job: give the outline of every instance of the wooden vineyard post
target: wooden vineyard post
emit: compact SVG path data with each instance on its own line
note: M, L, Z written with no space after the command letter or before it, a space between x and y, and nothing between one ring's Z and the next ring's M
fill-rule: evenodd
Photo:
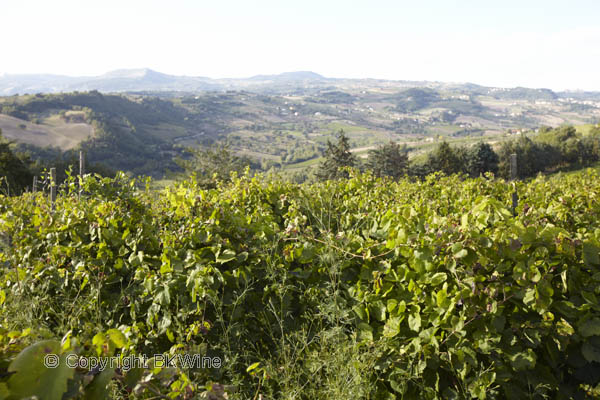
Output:
M512 153L510 157L510 168L511 180L515 180L517 177L517 155L516 153Z
M34 176L33 179L32 192L35 193L37 192L37 176Z
M51 208L51 209L54 214L55 209L56 195L56 189L57 191L56 184L56 168L51 168L50 171L51 178L50 187Z
M79 178L80 176L79 183L79 197L80 199L83 191L83 179L85 172L85 159L84 152L80 150L79 155Z
M82 178L85 173L85 156L83 151L80 151L79 154L79 167L80 171L79 173Z
M516 215L516 209L518 205L518 196L515 183L514 182L517 178L518 175L517 154L513 153L510 157L510 169L511 179L513 182L513 186L514 190L512 194L512 203L513 215Z

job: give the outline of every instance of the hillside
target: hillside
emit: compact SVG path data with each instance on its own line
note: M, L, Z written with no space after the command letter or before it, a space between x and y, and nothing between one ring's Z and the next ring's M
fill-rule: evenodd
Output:
M334 132L344 129L350 138L352 147L359 157L365 157L368 150L391 140L408 146L412 156L421 153L442 140L466 144L483 139L491 143L499 143L522 131L547 126L595 124L600 120L600 104L592 94L569 97L548 90L519 88L510 89L488 88L476 85L370 80L347 80L329 79L311 72L301 72L256 76L246 80L223 80L210 91L200 87L207 82L216 83L205 78L174 77L146 69L114 71L89 81L85 89L97 88L124 92L110 94L97 91L0 97L0 119L5 136L24 144L40 146L52 145L65 149L82 148L88 151L91 161L102 163L137 174L162 175L177 168L172 159L183 155L181 148L202 146L227 140L236 152L260 160L264 167L279 166L289 170L298 170L316 163ZM174 81L181 85L181 90L172 87Z
M173 137L188 135L193 124L186 121L186 111L170 102L154 98L144 98L134 99L116 95L103 95L98 92L89 92L55 95L41 95L4 98L0 103L3 114L12 116L3 118L27 127L21 132L11 129L7 130L7 136L23 144L46 145L67 149L76 147L88 151L90 163L100 163L137 174L162 175L167 168L176 168L172 157L177 153L173 146ZM76 131L86 126L90 135L80 137L77 143L63 144L61 140L68 132ZM42 135L35 136L35 141L25 134L28 126L34 133L37 129L49 135L56 132L51 139ZM36 146L22 146L36 156ZM47 128L50 121L54 121L56 126L52 129Z
M74 148L81 143L94 136L94 129L88 122L67 122L57 115L49 116L43 119L35 118L35 123L30 121L9 116L10 115L0 114L0 129L4 137L10 140L39 147L44 147L51 146L66 150Z

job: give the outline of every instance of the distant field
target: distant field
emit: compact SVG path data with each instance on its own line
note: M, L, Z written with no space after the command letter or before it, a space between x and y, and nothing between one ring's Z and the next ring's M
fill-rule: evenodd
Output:
M154 125L148 125L140 124L139 128L144 130L146 132L151 136L158 139L162 139L175 140L178 138L184 138L187 136L193 136L188 133L184 127L171 124L161 123Z
M450 135L463 129L463 128L460 127L455 125L436 125L428 128L427 131L428 133L438 135Z
M283 167L284 170L292 170L301 169L314 166L322 161L324 161L324 157L317 157L319 158L315 158L298 163L285 165Z
M347 123L337 122L331 122L325 126L325 129L329 130L333 132L337 132L342 129L348 134L357 133L362 132L369 131L369 129L364 127L353 125Z
M41 147L54 146L59 147L64 150L70 149L74 147L82 141L93 135L94 131L92 126L85 123L67 123L57 115L49 117L44 119L41 124L36 124L6 115L0 113L0 128L4 137L8 139Z
M249 157L261 160L264 159L276 161L280 162L281 161L281 157L266 153L248 150L246 149L233 149L236 150L237 154L242 155L249 156Z

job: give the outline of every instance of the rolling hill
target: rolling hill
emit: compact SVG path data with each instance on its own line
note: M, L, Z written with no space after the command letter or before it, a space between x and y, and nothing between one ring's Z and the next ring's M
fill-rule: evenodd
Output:
M276 75L259 75L246 79L213 79L205 77L193 77L169 75L146 68L140 69L124 69L112 71L102 75L93 77L71 77L45 74L35 75L17 75L7 74L0 76L0 95L47 93L53 93L96 90L104 92L153 91L217 91L246 88L251 87L258 88L275 84L282 84L304 82L326 82L330 80L310 71L289 72Z
M495 143L508 139L515 133L547 126L596 124L600 119L600 102L594 93L576 92L556 93L546 89L511 88L492 88L470 84L373 80L330 79L309 71L290 72L277 75L259 75L246 79L213 79L202 77L181 77L164 74L148 69L113 71L98 77L72 78L50 75L0 76L0 93L53 92L0 97L0 127L6 136L34 154L41 153L37 149L48 146L57 147L62 151L81 148L89 152L88 160L134 173L161 176L177 167L174 158L183 156L185 147L205 146L218 141L228 141L234 151L260 160L264 168L279 166L295 170L316 164L332 134L340 129L345 130L357 155L364 158L370 148L391 141L408 144L412 155L421 153L442 140L466 143L482 140Z

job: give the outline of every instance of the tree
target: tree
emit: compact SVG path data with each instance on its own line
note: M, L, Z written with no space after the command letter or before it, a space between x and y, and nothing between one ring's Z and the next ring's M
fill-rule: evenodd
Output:
M420 179L424 179L428 175L435 172L431 167L427 161L420 160L418 161L414 161L409 164L407 170L407 175L416 177Z
M581 164L586 165L596 162L600 160L600 130L596 133L593 131L587 136L581 140L580 161Z
M547 128L541 129L539 135L535 138L536 142L552 147L554 150L558 152L558 159L553 161L553 165L564 164L573 164L579 161L581 150L581 144L576 129L571 126L563 126L553 129Z
M447 142L443 141L434 151L429 154L428 159L428 164L433 171L441 171L448 175L456 173L462 172L463 168L463 164L460 159L457 153Z
M0 131L0 187L2 191L9 195L14 194L20 194L32 182L33 176L25 162L15 155L10 148L11 143L3 140L1 129Z
M356 163L356 158L350 151L349 140L342 129L336 135L337 143L335 144L328 140L327 144L327 148L324 155L326 159L320 164L318 172L316 174L317 178L323 180L347 177L347 173L344 171L340 171L340 168L347 167L354 167Z
M518 178L523 178L535 176L536 174L560 163L561 157L559 150L550 144L544 143L536 143L527 137L523 136L517 140L504 142L499 152L499 162L498 167L500 176L506 178L510 178L510 157L513 153L517 155L517 161L518 169L517 174Z
M26 160L31 160L35 159L35 161L29 163L30 171L35 175L41 175L46 170L52 168L56 168L56 180L57 184L63 183L67 178L67 173L69 170L74 174L78 173L79 169L79 158L77 150L71 150L63 151L58 148L54 149L46 148L45 153L53 156L42 157L42 152L32 154L29 150L19 154L19 157ZM115 177L117 172L103 164L91 163L86 155L85 173L90 174L97 174L106 177Z
M369 151L369 155L367 163L367 168L373 171L373 173L378 177L389 176L396 179L407 173L408 157L406 147L390 141L389 143L381 146L374 150Z
M492 148L488 143L480 142L468 150L466 165L468 172L471 176L476 177L488 172L497 173L499 158Z
M193 156L189 159L179 159L175 162L184 170L187 175L193 174L199 179L201 183L207 186L214 186L214 176L219 180L229 181L233 171L241 175L245 168L254 165L250 158L236 156L230 149L228 144L224 144L202 149L187 148L187 152Z

